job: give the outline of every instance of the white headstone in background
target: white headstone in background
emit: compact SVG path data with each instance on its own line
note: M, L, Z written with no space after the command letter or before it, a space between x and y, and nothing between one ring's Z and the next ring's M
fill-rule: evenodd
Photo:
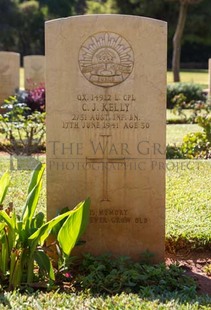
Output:
M19 88L19 80L20 60L20 54L18 53L12 52L0 51L0 106L4 101L4 100L8 98L9 96L14 95L15 91L15 90Z
M29 56L25 56L24 59L24 73L25 89L32 89L41 85L45 83L45 56L41 55L33 55Z
M91 200L90 224L85 235L86 245L77 248L77 252L89 252L96 255L109 252L115 255L127 255L137 260L145 250L155 254L154 261L158 262L164 260L165 236L165 138L166 116L166 56L167 26L165 22L141 17L117 15L91 15L54 20L46 23L46 73L47 101L47 190L48 218L54 217L60 209L66 206L73 207L79 202L89 196Z

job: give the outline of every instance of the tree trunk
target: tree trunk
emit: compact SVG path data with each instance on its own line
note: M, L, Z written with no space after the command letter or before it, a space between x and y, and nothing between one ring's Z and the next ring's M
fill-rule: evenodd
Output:
M180 3L180 7L179 16L175 33L173 39L173 51L172 66L174 82L180 82L180 61L181 49L181 45L182 37L185 25L187 15L188 3L186 2L181 1Z

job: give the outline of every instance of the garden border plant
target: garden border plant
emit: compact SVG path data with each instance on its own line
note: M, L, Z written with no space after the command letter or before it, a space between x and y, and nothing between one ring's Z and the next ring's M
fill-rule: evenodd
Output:
M5 99L4 103L1 107L0 122L0 132L5 136L5 140L1 145L2 149L10 154L22 155L26 155L28 156L34 153L45 149L44 137L46 129L45 128L45 89L43 85L41 85L31 90L19 91L13 96L11 96L7 99Z
M67 211L46 222L44 214L41 212L35 214L42 184L42 177L44 172L45 166L40 163L34 171L31 178L27 193L27 197L21 217L17 215L14 208L9 207L4 210L0 210L0 276L1 284L5 285L9 284L9 290L14 289L23 285L30 285L35 281L43 280L48 283L55 281L55 274L51 259L46 250L51 244L46 247L45 242L54 228L54 235L59 251L60 259L63 263L63 270L64 272L71 251L85 230L88 223L90 200L88 199L80 203L72 210ZM2 177L0 181L0 202L2 203L6 195L10 180L8 171Z
M200 84L192 83L173 83L167 85L167 108L170 109L174 108L178 103L183 103L183 108L190 108L194 106L197 102L205 102L206 100L206 96L203 90L203 88Z
M186 134L183 138L183 142L180 147L176 146L168 145L167 148L167 159L176 159L180 158L189 159L194 159L198 158L203 159L207 159L211 158L211 105L209 101L205 103L200 102L194 105L193 113L192 113L187 120L185 113L184 116L186 120L186 123L195 123L199 126L203 128L203 132L198 132ZM183 112L183 102L179 101L175 107L173 111L181 116Z

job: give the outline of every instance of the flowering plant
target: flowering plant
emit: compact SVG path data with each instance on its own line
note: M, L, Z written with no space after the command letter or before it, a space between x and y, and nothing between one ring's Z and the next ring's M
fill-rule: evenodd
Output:
M22 91L19 90L16 94L17 101L20 103L25 103L28 108L29 108L28 113L32 113L36 111L43 112L45 112L45 87L43 83L40 84L35 86L34 88Z
M38 152L43 149L44 142L45 128L45 90L44 85L40 85L34 89L28 90L20 90L16 92L15 96L11 96L7 99L4 102L0 109L0 132L5 135L5 140L3 144L3 149L11 154L22 155L26 155L28 156L34 153Z

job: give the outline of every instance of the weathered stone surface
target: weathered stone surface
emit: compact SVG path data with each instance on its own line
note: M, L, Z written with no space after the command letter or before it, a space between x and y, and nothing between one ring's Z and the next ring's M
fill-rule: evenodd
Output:
M147 250L155 254L155 261L162 261L164 256L165 214L165 144L166 38L166 22L140 17L116 15L91 15L89 16L73 17L46 22L46 29L47 139L47 193L48 217L52 218L62 208L66 206L73 207L80 201L89 196L92 202L91 206L90 223L85 236L86 244L77 250L96 254L110 252L116 255L128 255L135 259L139 259L141 253Z
M20 60L20 55L19 53L9 52L0 51L0 104L2 104L4 100L5 99L14 94L15 90L19 88L19 80Z
M36 87L40 85L45 83L45 56L41 55L33 55L29 56L25 56L24 59L24 69L25 85L25 89L31 89Z

